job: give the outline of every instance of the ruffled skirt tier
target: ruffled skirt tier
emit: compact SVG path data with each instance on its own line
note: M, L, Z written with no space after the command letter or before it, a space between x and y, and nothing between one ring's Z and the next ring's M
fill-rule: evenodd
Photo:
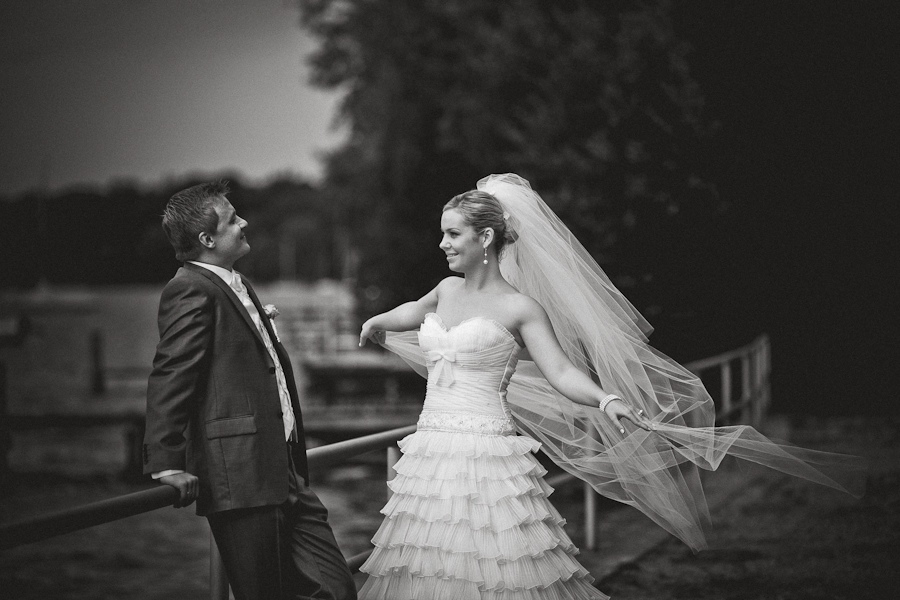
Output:
M358 596L362 599L405 600L453 599L539 600L607 599L593 587L591 575L572 557L579 552L562 528L565 521L547 499L552 490L543 479L546 471L532 454L540 445L528 437L421 429L400 442L403 455L394 467L398 475L388 485L394 494L381 511L386 517L372 540L376 548L360 570L370 575Z

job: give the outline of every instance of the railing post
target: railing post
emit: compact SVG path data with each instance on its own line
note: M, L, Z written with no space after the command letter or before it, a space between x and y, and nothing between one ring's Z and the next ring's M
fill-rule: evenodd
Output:
M10 428L8 422L7 385L6 376L7 372L5 363L0 362L0 481L6 479L9 474L9 469L8 454L12 445L12 440Z
M143 461L142 461L143 440L145 429L145 421L143 417L131 418L126 422L124 435L125 439L127 456L123 474L124 478L131 481L136 481L142 478Z
M596 493L588 482L583 482L585 522L585 548L588 550L596 550L596 513L597 509L596 502Z
M211 530L209 537L210 543L210 600L229 600L229 584L223 561Z
M756 344L748 353L749 361L750 401L749 410L750 408L750 417L751 423L755 428L759 429L759 411L760 395L758 381L758 348Z
M765 349L764 340L761 339L759 343L756 347L753 354L754 374L754 391L755 401L754 426L758 429L762 428L765 412L764 367L764 355Z
M748 352L741 357L741 383L742 387L741 396L741 422L747 423L751 408L749 404L751 400L750 369L750 356Z
M386 483L392 480L397 474L393 467L400 458L400 451L396 444L392 444L387 446L386 465L387 469L386 476ZM390 499L392 492L390 487L386 486L387 499Z
M91 386L93 394L98 395L103 394L106 390L106 377L103 360L103 341L102 332L97 329L91 330L90 340L91 362Z
M765 399L765 410L767 414L771 401L771 374L772 370L771 361L771 344L768 336L765 337L764 352L764 377Z
M721 375L721 401L722 405L721 410L721 414L725 415L728 419L731 406L732 381L731 376L731 367L730 362L726 361L726 362L721 363L720 371Z

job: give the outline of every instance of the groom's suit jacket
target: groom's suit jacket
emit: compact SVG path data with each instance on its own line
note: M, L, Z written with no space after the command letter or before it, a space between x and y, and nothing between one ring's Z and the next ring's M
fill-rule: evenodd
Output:
M146 425L143 449L144 473L152 473L176 468L198 476L200 485L197 514L282 503L288 496L288 458L275 366L254 323L234 291L213 272L186 262L164 289L160 302L158 320L160 338L148 383ZM298 395L288 355L276 337L253 289L246 287L275 348L287 382L300 439L289 447L298 471L308 482L308 471Z

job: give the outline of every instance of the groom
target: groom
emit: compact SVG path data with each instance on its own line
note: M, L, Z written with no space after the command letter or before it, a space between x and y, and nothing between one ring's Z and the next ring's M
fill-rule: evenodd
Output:
M251 250L244 233L247 222L239 217L226 197L228 190L224 181L193 186L173 195L164 210L162 226L183 265L162 292L158 316L160 338L148 383L145 439L143 448L144 472L181 492L176 508L197 501L197 514L206 515L237 600L324 599L356 599L355 585L326 519L327 512L310 487L301 415L290 361L254 291L231 267Z

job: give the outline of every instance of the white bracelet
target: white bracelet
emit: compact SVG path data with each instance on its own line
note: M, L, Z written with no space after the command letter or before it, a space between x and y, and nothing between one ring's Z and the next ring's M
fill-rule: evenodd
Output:
M623 401L620 397L614 394L607 394L600 402L598 407L601 411L605 410L606 406L613 400L618 400Z

